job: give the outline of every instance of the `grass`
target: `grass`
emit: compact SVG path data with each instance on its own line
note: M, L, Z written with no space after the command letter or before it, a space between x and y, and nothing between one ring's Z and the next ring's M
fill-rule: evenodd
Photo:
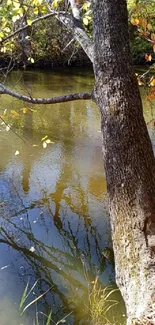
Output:
M61 323L66 323L66 319L70 314L71 316L72 312L67 315L60 320L56 323L53 321L52 316L52 308L48 315L45 314L41 312L38 312L37 307L37 301L38 301L50 291L53 286L52 286L46 291L42 294L38 296L30 302L26 304L26 301L36 286L39 280L39 278L33 285L28 292L29 286L29 280L25 288L21 298L19 307L20 315L22 316L27 309L34 304L36 305L35 319L33 321L33 325L49 325L52 323L56 325L63 324ZM39 314L42 314L44 317L43 324L40 324L39 319Z
M116 300L111 299L111 295L115 292L117 291L117 289L113 289L111 286L103 288L101 286L98 282L98 278L97 276L90 291L88 299L88 310L90 322L90 325L96 325L111 324L110 320L108 318L108 313L110 309L118 303Z

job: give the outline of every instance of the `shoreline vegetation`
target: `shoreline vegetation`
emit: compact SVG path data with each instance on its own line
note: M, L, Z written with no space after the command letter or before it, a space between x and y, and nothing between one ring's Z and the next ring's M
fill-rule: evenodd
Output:
M92 64L89 59L85 55L85 53L83 53L82 49L80 49L75 57L70 59L65 57L66 58L60 56L62 55L50 57L44 57L36 58L33 63L28 61L26 64L23 64L22 60L19 60L13 59L7 55L5 56L0 56L0 67L1 69L6 68L6 66L10 65L11 69L24 69L31 68L38 69L58 68L65 67L63 68L72 67L86 67L91 68ZM153 64L155 64L155 53L152 53L152 61L148 63L145 59L145 56L146 52L142 52L135 55L133 55L133 64L137 66L142 66L147 67Z

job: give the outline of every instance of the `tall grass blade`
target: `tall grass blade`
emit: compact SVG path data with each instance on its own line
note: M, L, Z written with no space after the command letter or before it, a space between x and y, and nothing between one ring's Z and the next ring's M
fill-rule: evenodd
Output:
M62 323L65 323L66 322L66 318L72 314L73 312L73 311L68 314L62 319L55 324L58 325Z
M48 290L39 296L37 297L33 300L27 305L26 306L23 310L21 314L22 316L23 314L29 307L40 299L44 296L50 291L53 286L51 286Z
M49 314L45 325L50 325L52 313L52 309Z
M29 279L22 295L19 307L19 309L20 311L23 306L23 304L24 304L27 297L27 292L29 284Z

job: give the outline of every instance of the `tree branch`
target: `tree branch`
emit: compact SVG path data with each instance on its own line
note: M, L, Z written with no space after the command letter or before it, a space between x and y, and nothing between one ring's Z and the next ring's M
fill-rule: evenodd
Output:
M92 99L92 94L90 93L76 93L62 96L49 98L35 98L26 96L15 92L9 89L2 84L0 84L0 94L6 94L16 98L20 100L34 104L54 104L59 103L72 101L79 100L88 100Z
M79 17L79 9L76 10L76 14L75 11L74 4L75 0L71 0L71 6L73 14L73 15L70 14L65 11L58 11L52 10L49 6L49 9L50 13L43 16L37 18L33 20L31 25L33 25L39 22L39 21L47 19L53 16L54 16L66 27L72 31L74 37L79 43L89 58L92 63L93 63L94 59L94 49L93 42L89 37L85 31L81 21L82 20L76 18ZM22 31L30 27L28 24L18 29L1 40L0 42L1 46L4 42L18 34Z
M50 13L43 16L37 18L33 20L31 25L28 25L28 24L16 30L12 33L5 37L0 41L0 44L2 44L9 39L14 37L14 36L18 34L24 30L28 28L32 25L33 25L42 20L44 20L50 18L50 17L58 15L58 12L57 12L53 10L52 9ZM67 14L65 11L61 11L63 12L59 12L64 15Z

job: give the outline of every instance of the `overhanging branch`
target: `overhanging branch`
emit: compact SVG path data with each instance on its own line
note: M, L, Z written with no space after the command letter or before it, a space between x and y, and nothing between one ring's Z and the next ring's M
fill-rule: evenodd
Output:
M35 98L26 96L15 92L9 89L2 84L0 84L0 93L1 95L6 94L16 98L20 100L34 104L54 104L59 103L72 101L79 100L88 100L92 99L92 93L76 93L62 96L47 98Z
M76 41L78 41L82 48L89 58L92 63L93 63L94 59L94 53L93 42L89 37L85 31L82 24L81 20L77 19L74 10L73 11L73 15L72 15L65 11L58 11L52 10L49 6L50 13L43 16L37 18L32 21L31 25L26 25L18 29L12 33L2 39L0 42L1 45L6 41L12 38L19 33L42 20L44 20L54 16L66 27L71 30ZM72 0L71 3L73 2ZM72 6L73 8L73 3Z
M14 36L18 34L24 30L37 23L42 20L44 20L50 18L50 17L58 15L58 13L59 12L57 12L53 10L52 9L50 13L43 16L37 18L32 21L31 25L28 25L28 24L16 30L12 33L5 37L0 41L0 44L2 44L9 39L14 37ZM65 15L68 14L64 11L62 11L60 12L59 13Z

